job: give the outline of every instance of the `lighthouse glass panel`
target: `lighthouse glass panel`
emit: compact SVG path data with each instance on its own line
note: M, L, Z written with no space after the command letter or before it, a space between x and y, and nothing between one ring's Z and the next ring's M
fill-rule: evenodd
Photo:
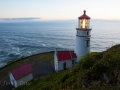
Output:
M80 28L84 29L88 29L89 28L89 24L90 20L88 19L80 19Z

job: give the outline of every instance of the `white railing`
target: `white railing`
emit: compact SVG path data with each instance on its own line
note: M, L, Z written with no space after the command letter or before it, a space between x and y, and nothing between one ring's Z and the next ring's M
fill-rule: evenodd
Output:
M90 26L85 26L84 28L82 27L78 27L75 29L84 29L82 30L86 29L90 29L91 31L92 27Z

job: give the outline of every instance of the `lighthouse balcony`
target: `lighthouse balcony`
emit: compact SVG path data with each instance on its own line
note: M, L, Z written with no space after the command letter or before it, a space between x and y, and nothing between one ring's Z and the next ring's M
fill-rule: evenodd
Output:
M92 30L92 27L86 26L87 27L82 28L84 27L79 27L75 29L77 30Z

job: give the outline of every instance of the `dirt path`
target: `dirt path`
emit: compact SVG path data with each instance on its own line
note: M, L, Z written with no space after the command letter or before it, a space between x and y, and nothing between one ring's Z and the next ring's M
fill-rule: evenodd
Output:
M35 78L37 78L52 74L52 73L56 73L55 72L53 65L52 67L51 60L53 60L53 57L52 57L49 59L41 62L36 60L33 60L34 62L33 66L32 64L33 71L34 69L33 76ZM14 88L10 83L9 76L6 77L0 80L0 90L12 90ZM29 60L28 59L31 60L32 60L33 57L31 57L27 58L22 60L27 60L25 59Z
M34 78L38 78L44 76L49 75L53 73L55 73L55 71L52 65L50 60L54 58L53 57L48 60L42 62L36 61L34 61L34 64L32 66L34 71L33 74Z

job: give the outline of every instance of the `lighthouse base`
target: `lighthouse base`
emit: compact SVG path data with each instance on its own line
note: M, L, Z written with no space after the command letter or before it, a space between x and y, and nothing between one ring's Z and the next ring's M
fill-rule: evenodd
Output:
M79 62L82 56L86 55L86 53L90 52L90 46L88 46L87 43L89 42L86 41L86 37L82 37L76 36L76 41L75 48L75 52L77 56L77 62ZM89 44L90 45L90 41Z

